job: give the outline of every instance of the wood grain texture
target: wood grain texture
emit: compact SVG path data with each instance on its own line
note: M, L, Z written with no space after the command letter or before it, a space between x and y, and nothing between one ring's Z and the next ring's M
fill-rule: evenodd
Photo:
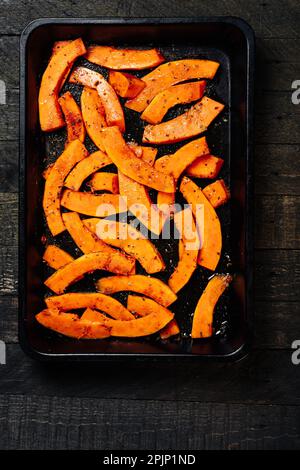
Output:
M297 449L300 443L300 408L296 407L236 405L192 403L183 403L179 406L173 402L159 403L152 401L113 400L109 398L102 400L17 396L0 396L0 449L84 449L125 450L135 450L139 449L152 450L245 449Z
M17 282L18 266L17 247L7 246L0 246L0 295L15 294L17 293Z
M150 361L140 359L133 361L127 360L116 362L108 361L93 365L59 364L47 365L36 362L25 356L18 345L7 345L7 366L0 366L0 394L30 395L33 393L40 396L51 396L81 398L149 400L187 402L185 401L226 403L281 404L300 405L300 375L299 368L291 363L291 350L255 350L250 356L239 362L233 363L224 363L217 361L180 360Z
M257 301L255 304L255 336L254 345L259 348L282 349L287 349L291 348L292 342L299 337L300 327L300 307L299 302L275 302ZM296 369L294 373L298 373Z
M37 0L31 0L29 4L23 0L0 0L1 12L0 27L3 34L19 34L28 22L36 18L45 17L62 17L66 16L81 17L96 17L107 16L126 17L130 16L141 17L170 17L188 17L226 15L239 16L250 22L259 37L284 37L295 38L299 37L299 5L297 0L284 0L280 2L249 2L245 0L229 0L225 3L221 0L217 0L212 3L208 1L187 0L183 2L172 2L172 7L170 11L170 4L167 0L163 0L159 2L151 0L128 0L124 1L114 0L107 1L100 4L88 2L83 6L79 0L62 0L58 2L54 0L43 1L43 11L41 15L41 2ZM12 10L14 14L14 21L6 21Z
M18 301L17 297L13 296L6 296L2 295L0 298L0 340L4 341L7 343L18 343L18 328L17 324L18 312Z
M255 151L254 162L255 170L254 168L255 190L256 194L268 194L300 196L300 186L299 182L300 174L300 168L298 156L300 153L300 145L269 144L256 145Z
M300 221L299 217L300 209L300 196L295 196L289 195L285 196L273 195L256 196L256 206L255 210L256 216L255 230L256 228L255 239L255 247L261 249L266 249L270 248L275 249L300 249Z
M253 349L290 349L292 343L296 338L297 334L300 330L300 307L298 302L281 302L257 301L254 306L255 324L255 337L253 345ZM18 343L17 325L18 309L18 299L14 296L10 296L0 295L0 338L7 343L14 344Z
M300 187L299 182L300 174L299 161L298 156L300 152L300 145L278 144L257 144L255 150L255 156L254 160L255 168L255 194L291 195L295 196L300 195ZM18 188L18 141L0 141L0 184L2 192L17 192Z
M16 192L18 189L18 141L0 141L0 187L2 192Z

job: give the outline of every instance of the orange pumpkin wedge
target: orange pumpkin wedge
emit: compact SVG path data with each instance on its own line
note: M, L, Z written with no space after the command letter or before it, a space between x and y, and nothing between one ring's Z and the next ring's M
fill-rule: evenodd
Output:
M151 298L161 305L167 307L177 300L177 295L171 290L167 284L156 278L142 275L133 275L129 276L113 276L102 278L96 283L97 290L102 293L110 295L117 292L126 291L130 291L138 293Z
M96 89L101 100L105 113L106 122L108 126L117 126L121 132L125 132L125 122L123 110L116 93L112 87L101 74L85 67L77 67L71 74L69 81L75 83Z
M204 93L206 85L205 80L201 81L185 83L172 86L157 94L141 115L141 118L151 124L157 124L161 122L170 108L180 104L185 104L200 100Z
M70 142L77 139L84 143L85 135L85 128L82 117L80 109L72 95L68 90L66 93L61 96L58 100L64 115L67 127L67 141Z
M189 80L203 78L211 79L214 77L219 65L219 63L213 61L197 59L184 59L176 61L164 63L142 78L146 85L146 87L134 98L126 102L125 106L135 111L142 112L150 103L157 94L175 84Z
M194 313L192 328L192 338L204 338L211 337L213 332L212 328L214 311L216 305L220 297L231 282L232 278L230 275L216 275L210 279L206 287L199 300Z
M180 234L182 241L181 251L178 264L169 279L168 284L173 291L177 293L187 284L197 267L197 262L200 244L198 233L193 218L192 210L188 208L183 211L177 212L174 216L174 222L176 227Z
M224 109L224 105L208 97L204 97L187 111L173 119L156 125L150 125L146 126L143 136L143 142L147 143L160 144L173 143L193 137L206 131L208 127L211 123L220 113Z
M132 226L128 224L111 220L93 218L91 219L86 219L83 221L86 226L102 240L109 244L122 250L129 255L138 260L147 273L154 273L159 272L165 269L164 261L158 251L150 240L146 239L144 235Z
M151 332L146 334L151 334L159 331L174 318L174 314L164 306L160 305L152 299L145 297L129 295L127 301L127 307L129 311L136 314L140 317L136 321L140 322L140 324L147 324L149 321L149 328L151 326Z
M63 80L70 66L79 56L83 55L86 51L83 41L79 38L67 44L60 50L51 57L48 65L43 75L40 87L38 102L39 102L39 114L41 129L47 132L56 130L64 126L65 122L58 102L58 94Z
M214 208L216 208L226 203L230 198L230 193L223 179L220 179L209 185L205 187L202 191L205 196L209 201Z
M88 135L93 142L100 150L104 150L102 142L102 136L101 132L102 128L107 126L105 115L105 111L101 100L97 91L93 89L88 87L84 87L81 96L81 108L83 120L87 131Z
M138 95L145 86L145 83L140 79L130 74L122 72L115 71L111 70L109 74L109 83L114 89L118 95L124 98L133 98Z
M105 46L90 46L87 50L86 57L89 61L101 66L111 69L118 70L140 70L157 66L165 60L161 53L156 49L143 50L127 49L117 49L113 47Z
M90 231L82 221L79 216L77 212L67 212L62 214L63 220L66 227L72 238L81 251L85 254L93 252L113 253L117 251L115 250L98 238L95 234Z
M106 217L113 214L126 211L126 204L120 195L114 194L101 194L97 195L87 192L74 191L67 189L62 193L61 205L69 210L94 217Z
M46 180L48 176L50 173L51 169L53 166L53 164L51 164L43 171L42 175L45 180Z
M141 158L150 165L152 166L154 164L158 149L151 147L141 146L137 144L134 142L128 142L128 146L132 149L137 157Z
M65 313L55 310L46 309L36 315L36 320L43 326L66 336L78 339L100 339L110 337L110 331L109 327L99 323L92 322L88 320L83 320L77 315L69 313Z
M222 247L222 237L220 221L213 207L198 186L188 178L184 177L179 188L184 197L191 206L197 225L199 231L201 247L199 251L198 264L213 271L216 269L220 258Z
M72 41L70 40L61 40L63 41L58 41L54 42L52 49L52 53L51 58L56 54L64 47ZM68 77L69 74L73 66L73 63L70 63L66 70L60 85L59 90L61 90Z
M202 178L213 179L217 177L223 165L224 160L218 157L209 154L196 159L186 170L186 174L190 176L198 178Z
M137 157L130 147L126 144L118 127L109 127L102 130L103 138L103 142L106 152L113 162L123 174L140 183L159 191L170 192L175 192L175 183L174 178L156 170L142 159Z
M170 338L170 337L178 335L180 333L180 329L176 320L174 319L173 318L160 332L160 338L163 340Z
M173 154L164 156L158 159L155 163L155 168L172 176L177 181L186 168L197 158L208 153L209 149L205 137L202 137L182 146L180 149ZM175 193L171 194L169 193L159 192L157 196L157 203L160 208L164 203L169 205L174 204L175 197Z
M86 178L87 178L92 174L104 167L110 165L112 162L110 158L106 154L101 151L96 151L83 160L78 163L72 170L67 177L65 181L64 186L75 191L78 191Z
M121 320L129 320L134 318L127 308L123 306L120 302L112 297L99 293L89 292L87 293L69 293L57 296L46 297L45 301L48 309L57 309L61 311L76 310L86 308L97 309L109 315L113 318Z
M131 257L127 256L122 253L117 252L113 254L98 252L95 252L86 254L76 259L62 268L59 269L45 281L45 285L57 294L62 294L67 287L81 279L86 274L98 270L104 270L119 274L134 274L135 264L135 260Z
M74 259L73 257L63 250L55 245L48 245L43 255L43 259L48 265L54 269L58 269L73 261Z
M119 192L118 179L118 175L113 173L105 172L96 172L89 181L89 185L92 191L104 191L109 192L113 194L118 194Z
M162 213L158 209L156 205L152 204L148 190L145 186L124 175L122 172L118 171L119 192L126 199L128 207L133 215L146 227L158 236L160 234L164 224L165 219ZM131 142L127 144L130 146L137 156L141 158L150 165L154 165L155 158L157 153L157 149L150 147L143 147Z
M107 327L110 331L111 336L118 337L141 337L153 334L160 330L169 320L169 318L173 318L173 314L163 307L157 305L157 306L148 307L149 313L146 317L125 321L111 319L107 317L99 312L91 312L89 311L84 313L85 318L93 319L92 321L96 319L95 324L99 324ZM145 299L147 300L156 303L150 299Z
M87 157L88 153L83 143L78 140L70 142L62 154L55 162L50 171L46 180L43 201L43 206L49 229L54 237L66 229L62 219L60 207L60 197L65 178L75 165L77 163Z

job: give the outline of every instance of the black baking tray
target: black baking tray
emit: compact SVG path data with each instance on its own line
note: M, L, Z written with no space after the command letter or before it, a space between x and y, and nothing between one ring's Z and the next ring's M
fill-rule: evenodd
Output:
M19 295L20 299L19 316L19 338L24 351L38 359L51 361L58 360L91 360L127 357L180 357L236 359L245 355L249 349L253 331L252 285L253 277L253 180L252 159L254 66L255 50L254 34L250 26L240 18L226 17L203 17L192 19L179 18L173 19L143 19L113 18L83 19L79 18L57 19L38 19L28 25L22 33L20 48L20 144ZM231 203L218 210L222 225L224 248L217 272L234 272L234 279L228 291L222 298L216 310L214 325L216 333L211 339L192 341L189 334L194 307L211 273L202 268L198 268L189 285L181 291L181 300L172 306L183 332L181 338L162 341L156 336L135 340L122 340L80 341L66 338L45 329L35 321L35 314L44 308L43 297L48 294L43 282L49 273L41 259L44 250L43 237L48 234L42 211L43 178L42 171L63 149L65 134L61 131L47 135L40 132L37 103L40 79L49 58L53 41L82 37L85 42L136 48L158 47L169 61L181 58L207 58L220 61L220 68L214 80L208 84L208 94L226 104L225 112L210 127L207 137L212 153L222 156L225 161L220 176L224 178L231 190ZM128 110L126 139L140 139L143 127L137 113ZM167 270L160 278L166 280L173 268L170 262L177 250L176 242L168 243L155 240L167 264ZM100 275L96 273L71 290L85 290ZM66 233L56 239L75 254L76 250ZM170 153L177 148L173 146L159 146L159 155ZM78 100L80 88L73 84L72 92ZM166 117L172 117L183 110L177 107ZM200 180L198 184L202 187L210 181ZM93 151L92 144L88 143L89 150Z

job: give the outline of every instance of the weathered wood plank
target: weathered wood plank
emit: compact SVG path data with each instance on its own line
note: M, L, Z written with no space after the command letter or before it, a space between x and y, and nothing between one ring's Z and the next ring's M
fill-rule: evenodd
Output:
M5 246L1 246L0 249L0 295L15 294L17 293L17 284L18 262L17 247Z
M255 245L256 249L300 249L299 228L299 217L298 217L300 201L300 196L288 195L257 195L255 199L256 204ZM0 193L0 222L1 226L6 228L0 234L0 246L17 246L18 240L18 198L16 193Z
M258 62L256 88L266 90L276 90L289 91L291 88L291 83L298 78L300 66L300 39L283 39L273 38L271 39L264 39L258 40L257 48ZM15 36L0 36L0 59L3 66L1 70L0 78L5 81L8 90L19 88L19 61L15 59L19 53L19 37Z
M0 397L0 441L1 449L49 449L140 450L175 450L260 449L298 449L300 444L300 431L299 427L300 407L233 405L202 403L182 403L149 401L145 400L134 401L130 400L99 400L10 395Z
M221 0L216 0L213 4L208 1L187 0L183 3L173 1L172 8L172 17L187 17L225 15L240 16L250 23L259 37L299 37L299 8L296 0L287 0L280 2L247 2L247 0L230 0L225 3ZM130 16L141 17L151 17L155 16L164 17L170 16L170 9L169 2L165 1L129 0L121 2L117 0L111 0L100 5L89 3L84 4L77 0L63 0L58 3L53 1L43 2L43 17L102 17L109 16L126 17ZM1 0L1 6L0 27L3 34L19 34L26 24L33 19L41 17L40 2L36 0L30 1L30 9L24 0L13 0L7 1ZM15 16L13 22L9 22L5 19L13 12Z
M14 141L18 139L19 133L19 90L7 88L6 99L6 104L1 105L0 124L0 141Z
M270 144L257 144L255 150L255 156L254 160L255 166L255 190L256 194L271 194L300 195L300 190L299 179L300 175L298 155L300 154L300 145ZM16 192L18 189L18 141L0 141L0 184L2 192Z
M278 250L261 250L256 253L255 276L255 296L256 300L283 301L299 301L300 281L300 250Z
M269 348L286 349L290 348L292 343L296 338L298 332L300 332L300 307L298 302L255 302L255 337L254 346L260 348Z
M0 226L2 229L0 232L0 247L17 245L18 241L18 195L15 193L4 193L0 192Z
M292 104L290 92L259 92L257 98L256 123L256 143L265 144L271 143L294 144L299 144L300 124L299 120L300 106ZM7 104L1 106L2 112L0 116L0 140L8 141L18 140L18 113L19 101L18 90L12 90L8 95L7 100Z
M255 156L254 160L255 168L255 190L256 194L279 194L300 195L300 187L299 182L300 172L298 155L300 154L300 145L282 145L260 144L255 146Z
M7 343L14 343L18 342L18 335L17 331L18 329L17 325L18 305L18 301L17 297L9 296L0 296L0 340L4 341Z
M163 361L128 360L123 362L107 361L97 365L61 364L51 365L40 364L25 356L18 345L7 345L7 364L0 367L0 394L31 395L33 390L36 395L59 396L57 397L70 396L80 398L150 400L193 402L209 401L227 403L280 404L300 405L300 368L291 363L291 351L253 351L245 360L234 363L210 362L191 360Z
M18 189L18 142L14 141L0 141L0 187L2 192L16 192Z
M266 348L277 349L289 349L295 338L296 331L300 331L300 308L298 302L261 302L259 301L255 303L255 334L254 349ZM0 340L13 344L18 342L17 326L18 308L18 301L17 297L9 296L0 296Z
M299 218L300 208L300 196L278 196L270 195L268 196L256 196L256 205L255 212L256 216L255 231L256 248L265 249L271 248L276 249L300 249L300 222Z

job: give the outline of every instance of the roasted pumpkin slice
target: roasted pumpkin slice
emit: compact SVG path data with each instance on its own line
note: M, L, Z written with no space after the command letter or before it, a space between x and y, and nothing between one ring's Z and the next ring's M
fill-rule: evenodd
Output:
M213 207L198 186L188 178L184 176L180 186L180 190L184 197L191 206L197 225L199 231L201 247L199 251L198 264L213 271L216 269L220 258L222 247L222 237L220 221Z
M88 253L95 252L113 253L117 251L113 249L113 248L98 238L95 234L90 231L82 221L79 216L77 212L67 212L62 214L63 220L66 228L70 234L72 238L81 251L86 254Z
M93 191L104 191L109 192L113 194L118 194L119 192L118 179L118 175L113 173L105 172L96 172L92 177L89 182L89 185Z
M115 91L100 73L91 70L84 67L77 67L71 74L69 81L72 83L76 83L96 89L101 100L105 113L106 122L108 126L118 126L121 132L125 132L125 122L123 110Z
M69 210L94 217L104 217L121 212L126 212L126 205L120 195L112 194L101 194L97 195L87 192L74 191L67 189L62 193L61 205Z
M178 179L185 170L193 161L200 156L208 153L209 149L205 137L202 137L182 146L180 149L173 154L164 156L158 159L155 163L155 168L172 176L177 181ZM157 203L161 210L164 203L169 205L174 204L175 197L175 193L171 194L169 193L159 192L157 198Z
M165 221L165 217L151 201L148 190L144 185L133 180L119 171L118 174L119 190L121 195L126 199L128 208L135 217L152 232L158 235L160 234ZM157 149L146 147L137 146L137 144L129 143L130 148L134 151L137 156L141 158L149 164L154 165L155 157L157 153Z
M128 142L128 146L133 150L136 156L141 158L150 165L154 164L158 149L151 147L141 146L137 144L134 142Z
M43 171L42 175L45 180L46 180L50 172L52 167L53 167L53 164L51 164Z
M142 304L141 302L145 302L150 299L145 298L147 297L138 297L130 295L128 297L128 309L132 310L136 315L140 317L145 317L151 312L151 308L155 305L148 304L146 308L141 308ZM169 323L160 330L160 335L161 339L166 339L172 336L177 335L180 331L176 320L173 318Z
M85 128L82 117L80 109L72 95L68 90L66 93L61 96L58 100L64 115L67 127L67 141L70 142L77 139L84 143L85 135Z
M122 135L118 127L108 127L102 131L103 135L103 143L107 154L122 173L136 181L159 191L170 192L175 192L175 183L174 178L156 170L152 166L145 162L142 158L138 158L124 140Z
M176 294L163 282L157 278L140 275L132 275L130 276L113 276L102 278L96 284L98 291L104 294L111 294L123 291L130 291L139 293L151 298L160 304L166 307L168 306L177 300Z
M159 272L165 269L164 261L156 248L150 240L146 239L144 235L132 226L128 224L105 219L85 219L84 222L88 228L88 229L97 234L100 239L111 245L121 249L131 256L138 260L147 273L154 273Z
M78 315L60 312L57 310L46 309L36 315L36 320L43 326L66 336L78 339L100 339L110 337L110 329L105 325L87 320L82 320Z
M43 260L51 267L55 269L58 269L73 261L74 259L73 257L63 250L55 245L48 245L45 251L43 256Z
M107 126L105 115L105 111L101 100L97 90L88 87L84 87L81 96L81 105L82 115L87 132L90 138L94 143L100 150L104 150L102 142L102 136L101 132L102 128Z
M141 118L151 124L157 124L161 122L166 114L173 106L181 104L186 104L191 102L200 100L204 93L206 85L206 81L199 81L195 82L190 82L172 86L157 94L141 115Z
M197 267L197 262L200 244L199 236L194 221L192 212L190 208L188 208L183 211L179 212L174 215L174 223L181 237L183 244L179 258L179 262L174 271L169 279L168 284L173 291L177 293L187 284Z
M112 70L109 74L109 83L114 89L118 95L124 98L133 98L145 87L145 83L140 79L132 75L127 73L114 71Z
M217 177L222 167L224 161L220 158L212 155L206 155L197 159L188 167L186 171L187 175L198 178L202 178L213 179Z
M113 47L105 46L92 46L87 49L86 57L89 61L101 66L111 69L118 70L140 70L157 66L165 60L161 53L156 49L143 50L127 49L117 49Z
M174 319L173 318L160 332L160 338L164 340L170 338L170 337L178 335L180 333L180 329L176 320Z
M61 311L76 310L86 308L97 309L109 315L113 318L121 320L129 320L135 317L117 300L110 296L99 293L88 293L69 293L57 296L46 297L45 301L48 309L57 309Z
M224 109L224 105L208 97L204 97L187 111L173 119L156 125L150 125L146 126L143 136L143 142L148 143L161 144L172 143L193 137L206 131L208 127L211 123L220 113Z
M143 312L143 316L137 319L125 321L111 319L102 314L97 312L97 314L91 318L98 318L98 321L94 324L101 324L108 327L112 336L121 337L137 337L150 335L157 332L173 319L174 314L162 306L150 299L143 297L128 296L128 308L138 312Z
M64 47L72 41L70 40L61 40L63 41L58 41L54 42L52 49L52 53L51 58L56 54ZM73 65L73 63L70 63L69 68L68 66L61 82L59 89L59 91L61 90L63 86L66 81L71 70Z
M223 179L220 179L211 184L207 186L203 189L203 193L205 196L209 201L214 208L216 208L226 203L230 198L230 192L225 183Z
M161 212L159 210L155 204L152 204L148 190L144 185L133 180L119 171L118 174L119 187L120 195L126 200L128 209L140 222L152 232L159 236L165 223L165 215Z
M49 228L53 236L57 235L66 229L62 219L60 207L60 201L61 191L66 177L76 163L87 157L88 153L84 145L78 139L70 143L62 154L55 162L50 171L46 180L43 201L43 207Z
M95 252L93 253L85 254L62 268L59 269L45 281L45 285L57 294L62 294L68 286L81 279L86 274L98 270L104 270L119 274L134 274L135 265L135 261L132 257L126 256L122 253L117 252L113 254L111 254L100 252Z
M65 181L64 186L75 191L78 191L86 178L87 178L92 174L106 166L112 164L111 160L106 154L101 151L96 151L83 160L78 163L72 170L67 177Z
M83 55L86 51L83 41L79 38L67 44L59 51L52 56L42 78L39 94L39 114L41 129L44 131L53 131L64 126L65 122L58 101L58 94L62 82L70 66L79 56Z
M146 83L146 87L135 98L127 101L125 106L136 111L141 112L147 107L155 96L160 92L178 83L193 79L204 78L212 79L214 77L219 65L219 63L213 61L197 59L184 59L179 61L168 62L161 65L151 72L143 77L143 81Z
M229 275L223 275L216 275L210 279L206 287L199 300L194 313L192 328L192 338L206 338L212 336L213 331L212 327L213 323L214 310L218 300L230 283L233 278Z

